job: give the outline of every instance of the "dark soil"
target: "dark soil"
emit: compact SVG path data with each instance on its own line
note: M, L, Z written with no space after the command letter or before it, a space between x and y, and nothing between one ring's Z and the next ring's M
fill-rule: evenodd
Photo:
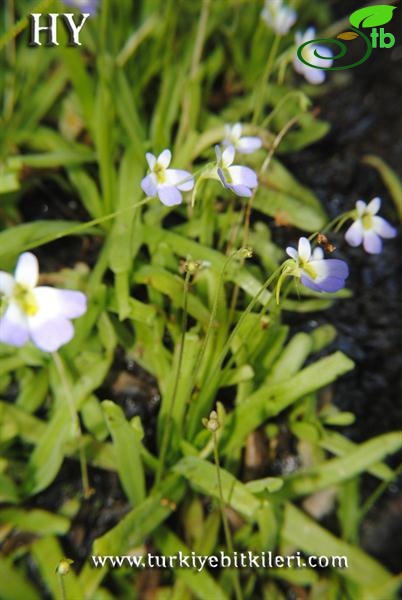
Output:
M402 89L402 12L396 10L394 20L387 27L387 31L393 32L397 41L394 49L376 49L365 64L345 73L351 78L347 86L337 87L337 76L331 75L332 91L317 101L321 110L321 117L331 123L331 131L324 140L302 152L287 158L286 162L296 176L317 193L331 217L352 208L359 197L367 201L376 196L383 198L381 214L397 225L397 215L390 196L376 171L360 162L365 154L378 155L401 175L402 153L402 113L400 109ZM335 345L355 361L356 369L341 379L335 387L335 402L342 409L353 412L356 416L355 424L342 432L359 443L380 434L402 429L402 322L401 318L402 300L402 248L401 237L385 242L383 252L376 256L368 256L361 248L351 249L338 234L333 240L338 248L337 255L349 263L351 270L348 286L353 292L353 299L336 303L332 309L320 315L310 315L313 321L332 323L340 333ZM395 572L402 570L402 482L392 484L363 525L363 543L367 550ZM364 481L362 492L365 497L378 482ZM400 455L392 461L393 467L402 462Z

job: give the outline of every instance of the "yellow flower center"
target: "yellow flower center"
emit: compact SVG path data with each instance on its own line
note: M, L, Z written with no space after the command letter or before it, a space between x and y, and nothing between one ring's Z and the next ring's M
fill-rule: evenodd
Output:
M317 275L316 271L314 269L309 261L306 261L299 258L299 264L301 269L312 279L316 279Z
M166 177L165 172L165 168L157 163L156 164L154 168L154 172L156 176L158 183L161 184L165 183Z
M362 223L365 230L369 230L372 229L373 222L373 218L371 214L367 212L363 215L362 219Z
M28 316L32 316L36 315L39 309L37 302L33 293L31 289L17 282L14 287L13 294L13 298L19 306L22 311Z

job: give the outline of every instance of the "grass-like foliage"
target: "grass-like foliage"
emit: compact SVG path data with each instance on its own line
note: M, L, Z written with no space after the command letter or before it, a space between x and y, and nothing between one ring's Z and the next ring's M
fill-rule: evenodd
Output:
M397 595L398 580L359 547L359 527L370 505L396 473L382 461L402 447L402 433L389 433L357 445L340 432L355 418L332 405L332 383L355 367L350 359L338 350L333 326L290 328L289 314L322 311L351 294L342 287L348 271L335 256L325 260L318 246L310 257L308 241L286 255L286 237L292 247L299 237L309 238L312 246L349 218L379 237L387 229L369 212L352 211L330 223L321 201L285 167L286 157L324 137L330 125L318 118L313 100L321 90L294 70L294 32L314 23L318 29L330 23L327 2L299 0L293 3L298 15L288 14L288 31L275 31L274 15L260 17L264 3L250 0L100 0L100 10L89 18L80 35L82 46L67 46L67 30L59 24L59 46L30 47L28 14L75 11L57 1L3 0L0 57L0 272L13 274L19 255L29 251L38 257L42 273L30 289L20 282L8 293L3 275L0 329L9 327L7 311L11 303L26 315L29 339L23 344L0 343L0 533L3 549L0 559L0 596L3 600L148 598L147 589L158 599L280 599L303 587L309 598L391 599ZM167 569L152 573L139 569L93 568L89 555L143 554L148 551L165 555L244 551L310 555L346 555L349 568L204 569ZM74 335L67 344L44 344L34 317L55 307L38 303L35 284L82 292L87 298L86 314L72 314ZM144 410L133 415L115 393L116 381L128 365L133 363L161 399L155 416ZM216 150L236 123L242 123L242 136L257 140L249 153ZM374 497L361 504L358 484L364 472L377 481ZM163 192L171 168L189 172L194 180L175 181L180 192ZM311 506L328 502L332 529L326 529ZM278 469L283 443L293 455L294 468ZM158 156L165 148L172 151L171 165L160 166L148 153ZM77 526L84 514L94 526L80 537ZM119 486L109 498L101 479ZM141 402L156 403L150 392Z

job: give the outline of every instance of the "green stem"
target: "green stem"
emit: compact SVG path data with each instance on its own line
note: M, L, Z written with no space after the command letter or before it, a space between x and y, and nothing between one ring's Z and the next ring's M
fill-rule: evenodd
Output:
M67 600L67 598L64 580L63 577L65 576L61 575L63 574L57 573L59 584L61 600Z
M185 340L185 336L187 328L188 312L188 300L189 286L191 275L190 271L187 270L184 283L183 316L181 330L181 335L177 365L177 369L175 378L174 387L170 400L167 417L166 424L163 430L160 454L157 472L156 475L156 485L158 485L162 479L172 426L173 412L179 384L184 352Z
M84 449L82 445L82 432L79 417L76 410L75 404L66 374L64 365L60 356L56 351L52 355L54 360L68 405L75 430L75 434L78 442L79 456L81 471L82 482L84 497L88 498L92 495L92 491L89 482L86 458Z
M252 121L253 125L254 124L258 123L261 115L264 103L267 99L267 94L265 94L265 88L269 82L269 79L271 74L274 61L276 57L281 37L280 34L276 33L271 48L264 72L262 77L260 86L257 86L255 93L255 100L254 111Z
M216 465L219 501L222 520L226 544L230 555L234 556L234 548L230 529L225 510L225 504L223 496L223 490L220 471L220 465L217 436L216 431L212 431L213 440L214 460ZM233 580L236 598L237 600L241 600L243 599L238 570L232 570Z
M119 215L125 212L130 211L149 202L152 198L148 197L129 207L110 213L109 214L80 224L58 234L49 235L42 238L25 246L22 252L44 245L71 235L74 235L86 230L99 224L114 218Z

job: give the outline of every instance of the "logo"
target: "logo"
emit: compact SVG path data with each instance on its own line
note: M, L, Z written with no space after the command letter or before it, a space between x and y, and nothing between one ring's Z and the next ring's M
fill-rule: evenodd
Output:
M395 37L391 34L386 32L383 26L392 20L393 12L396 6L376 5L356 10L350 17L351 26L350 31L346 31L338 35L336 39L332 39L322 38L305 42L298 48L297 53L298 58L306 65L313 68L330 71L350 69L359 65L366 61L371 55L373 48L390 48L394 46L395 42ZM347 45L342 40L350 41L359 37L362 38L366 45L366 50L364 56L358 61L348 65L325 67L316 65L307 61L303 56L303 51L305 47L311 44L315 46L319 44L327 43L336 44L341 50L335 55L330 57L320 55L316 48L313 50L313 54L316 58L335 61L345 56L347 51ZM371 32L365 33L358 28L371 29Z

